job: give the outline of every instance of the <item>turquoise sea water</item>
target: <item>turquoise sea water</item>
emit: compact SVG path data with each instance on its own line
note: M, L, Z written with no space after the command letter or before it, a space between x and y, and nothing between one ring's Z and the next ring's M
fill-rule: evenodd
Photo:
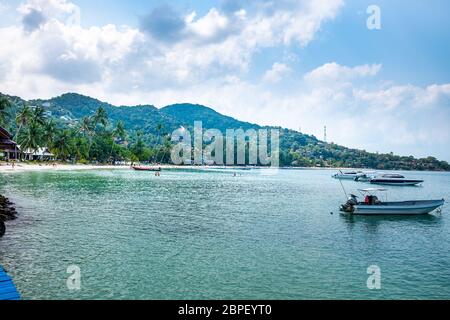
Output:
M8 270L24 299L392 299L415 299L450 298L450 212L446 204L441 214L417 217L350 217L339 215L338 206L346 200L339 182L331 178L332 170L280 170L274 175L262 170L241 171L223 170L183 170L163 171L160 178L149 172L125 170L27 172L0 175L0 192L14 201L19 212L18 220L8 223L7 233L0 241L0 264ZM450 199L450 173L407 172L408 177L425 179L424 187L390 187L389 200L414 199ZM81 269L81 290L71 291L66 286L67 268L75 264ZM377 265L381 270L381 290L368 290L367 285L367 267ZM348 192L370 185L346 180L344 184Z

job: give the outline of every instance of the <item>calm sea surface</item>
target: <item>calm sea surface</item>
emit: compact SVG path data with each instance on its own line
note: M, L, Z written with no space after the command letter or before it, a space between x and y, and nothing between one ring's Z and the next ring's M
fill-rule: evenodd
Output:
M332 170L279 170L275 175L263 170L183 170L163 171L160 178L149 172L125 170L88 171L28 172L0 175L0 193L11 198L17 205L20 217L7 225L7 233L0 241L0 263L12 276L24 299L331 299L450 298L450 211L447 203L441 214L417 217L349 217L338 214L338 206L346 200L339 182L331 178ZM424 187L390 187L389 200L441 198L450 199L450 173L408 172L408 177L425 179ZM69 265L77 265L81 271L81 291L71 291L66 286ZM381 290L368 290L367 285L367 267L377 265L381 270ZM370 185L346 180L344 184L348 192Z

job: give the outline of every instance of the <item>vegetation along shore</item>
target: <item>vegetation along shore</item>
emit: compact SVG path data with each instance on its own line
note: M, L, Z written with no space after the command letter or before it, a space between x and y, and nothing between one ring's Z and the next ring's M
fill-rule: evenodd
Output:
M88 164L109 164L125 162L145 162L170 164L170 153L172 146L170 132L181 127L193 130L194 121L202 121L204 130L212 128L225 132L226 129L254 129L271 128L237 120L219 113L205 106L189 104L176 104L159 109L151 105L127 106L116 106L85 96L73 93L69 93L47 100L25 100L17 97L0 94L0 125L11 134L11 141L17 142L21 150L29 150L25 157L47 157L66 162ZM345 167L384 170L396 169L407 170L450 171L449 163L430 157L419 159L412 156L399 156L392 153L384 154L349 148L332 143L321 141L314 136L279 127L280 131L280 165L284 167L323 167L336 168Z

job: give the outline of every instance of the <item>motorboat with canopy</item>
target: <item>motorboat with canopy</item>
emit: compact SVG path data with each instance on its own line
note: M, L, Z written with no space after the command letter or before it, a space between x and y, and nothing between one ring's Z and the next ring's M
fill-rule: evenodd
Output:
M358 200L359 197L353 194L350 194L346 203L341 205L340 209L342 212L356 215L417 215L428 214L444 205L445 201L444 199L436 200L419 200L397 201L387 201L387 189L377 188L358 189L364 199L362 202ZM378 197L377 193L384 193L384 200L382 200Z

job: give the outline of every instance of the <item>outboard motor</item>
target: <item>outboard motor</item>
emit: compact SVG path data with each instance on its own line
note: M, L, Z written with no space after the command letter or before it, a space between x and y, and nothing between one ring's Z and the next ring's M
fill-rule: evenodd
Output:
M342 205L341 206L340 210L344 212L348 212L349 213L353 212L354 208L352 207L357 204L358 204L357 197L356 195L350 194L346 203Z

